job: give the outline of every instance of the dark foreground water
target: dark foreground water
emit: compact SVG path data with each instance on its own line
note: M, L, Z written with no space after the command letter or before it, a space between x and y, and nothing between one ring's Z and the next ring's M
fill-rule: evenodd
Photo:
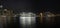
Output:
M38 23L37 24L37 28L56 28L60 27L60 17L59 16L55 17L53 17L48 19L53 19L55 20L50 20L50 22L46 21L44 17L44 19L43 23L41 23L43 24L39 23L39 21L37 21Z
M45 17L42 24L41 25L40 20L37 16L36 21L36 23L31 25L33 26L29 27L31 28L56 28L60 27L60 17L59 16L57 17L53 17L48 19L53 19L55 20L46 21ZM19 22L19 17L15 17L17 18L13 18L16 20L12 20L12 21L9 25L7 22L7 26L4 26L4 28L22 28L22 26ZM25 28L29 28L27 25L26 26Z

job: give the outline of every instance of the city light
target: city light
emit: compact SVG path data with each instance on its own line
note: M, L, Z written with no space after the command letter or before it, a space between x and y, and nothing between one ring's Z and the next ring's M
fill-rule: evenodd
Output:
M20 18L20 24L24 26L22 27L26 27L26 25L30 27L30 25L35 24L36 20L35 14L31 13L22 12L20 15L21 15Z
M0 0L0 28L56 28L60 27L60 4L59 6L60 2L57 0L53 0L55 1L51 0ZM59 25L59 26L58 27L58 25Z

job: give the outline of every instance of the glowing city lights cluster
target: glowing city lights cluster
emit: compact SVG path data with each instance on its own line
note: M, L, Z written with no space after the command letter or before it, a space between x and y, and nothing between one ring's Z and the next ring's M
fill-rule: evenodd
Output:
M25 20L23 19L28 20L29 24L30 22L31 21L35 20L34 17L35 19L35 14L31 13L28 13L24 12L20 14L20 18L22 21ZM24 23L25 22L23 22L23 23Z
M20 23L24 28L27 24L28 27L30 25L35 24L36 20L36 15L34 13L28 12L30 13L23 12L21 13L20 14Z

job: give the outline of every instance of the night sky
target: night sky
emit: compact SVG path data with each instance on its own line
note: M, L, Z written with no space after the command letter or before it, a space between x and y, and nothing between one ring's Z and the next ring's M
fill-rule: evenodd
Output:
M19 11L28 11L37 12L35 13L45 11L50 11L55 13L59 13L60 12L60 8L58 7L60 7L59 2L58 0L1 0L1 4L5 7L4 8L14 9L13 10L21 12Z

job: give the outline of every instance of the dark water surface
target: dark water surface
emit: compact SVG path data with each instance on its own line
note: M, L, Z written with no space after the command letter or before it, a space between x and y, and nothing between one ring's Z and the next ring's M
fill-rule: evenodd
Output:
M60 17L58 16L56 17L52 17L48 19L53 19L55 20L46 21L45 17L42 24L41 25L39 17L36 18L36 24L34 26L33 23L31 28L58 28L60 25ZM22 28L22 27L19 22L19 17L17 17L13 18L16 20L12 20L12 21L9 25L8 23L6 28ZM28 27L28 26L27 25L27 27Z
M50 20L49 22L45 20L45 17L43 23L41 25L41 22L40 24L38 20L37 27L38 28L56 28L60 27L60 17L58 16L56 17L52 17L48 19L53 19L55 20Z

